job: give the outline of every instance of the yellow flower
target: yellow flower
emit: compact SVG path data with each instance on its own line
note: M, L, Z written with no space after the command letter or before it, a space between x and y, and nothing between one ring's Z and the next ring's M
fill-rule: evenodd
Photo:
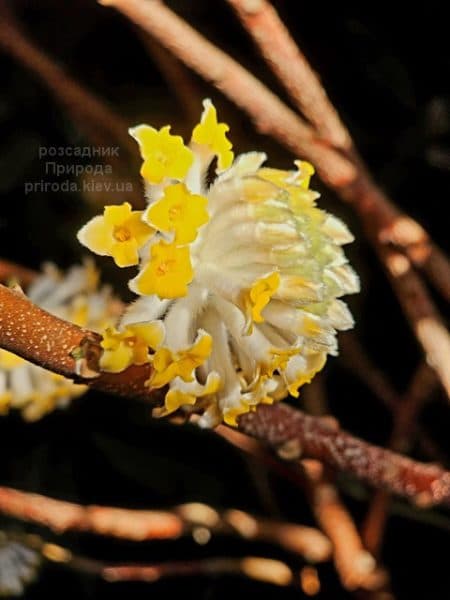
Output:
M143 211L132 211L130 203L126 202L121 205L114 205L105 207L103 216L97 216L90 220L78 233L78 238L80 242L92 251L102 256L111 256L119 267L126 267L138 264L139 260L138 251L150 238L154 233L154 229L142 221Z
M194 405L198 398L202 398L206 396L214 394L220 389L221 383L221 378L217 373L213 372L208 375L204 386L196 381L189 382L185 382L179 378L175 380L165 397L165 408L159 416L164 416L173 412L185 405Z
M231 149L232 145L225 134L229 131L229 126L224 123L218 123L217 116L217 111L209 99L203 101L204 110L200 122L194 129L192 135L192 141L200 145L205 145L209 147L212 153L216 155L218 159L218 170L223 171L230 167L233 161L234 155Z
M99 362L101 369L104 371L116 373L124 370L133 364L140 365L150 361L149 348L155 350L162 342L164 338L164 325L159 321L153 321L154 322L128 325L123 331L119 331L114 328L109 328L104 332L101 344L103 352Z
M179 377L184 381L189 382L194 380L193 372L197 367L201 366L210 355L212 350L212 337L204 331L200 330L196 340L192 346L188 348L174 352L166 348L161 348L157 350L152 360L154 371L149 381L150 388L160 388L172 381L175 377Z
M314 167L308 161L295 160L294 163L298 170L296 174L296 182L301 188L308 189L309 187L311 176L314 175L315 171Z
M144 160L141 170L141 174L144 179L150 183L155 184L159 184L166 178L170 178L181 180L185 177L189 169L193 162L193 155L191 150L185 146L182 137L170 134L170 126L162 127L159 131L147 125L140 125L129 130L130 134L138 143L140 147L141 155Z
M203 196L190 193L184 184L181 183L167 186L164 191L164 196L149 206L145 212L143 217L146 222L165 233L175 232L174 242L178 244L186 244L194 241L197 236L197 232L200 226L208 222L209 218L207 208L207 199Z
M294 358L291 367L287 369L285 376L288 387L287 387L289 394L296 398L299 396L299 388L306 384L311 382L314 377L324 366L326 362L326 352L314 352L302 357L296 357L301 364L301 368L297 369L295 368L296 362Z
M142 295L148 295L155 294L162 298L172 299L181 297L187 295L188 284L192 281L194 273L191 265L189 247L185 246L181 247L161 241L151 246L150 252L150 261L142 269L138 275L130 283L130 289L135 292Z
M261 313L270 301L272 297L277 290L280 284L280 274L276 271L256 280L253 284L250 289L246 290L243 295L243 299L244 309L246 313L248 322L249 322L248 331L251 331L251 326L252 322L256 323L260 323L264 322L264 318Z

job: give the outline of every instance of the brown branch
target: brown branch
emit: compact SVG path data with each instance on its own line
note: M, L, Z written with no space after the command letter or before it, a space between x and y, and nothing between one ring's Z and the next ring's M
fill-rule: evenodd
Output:
M129 124L105 102L77 81L47 53L30 40L17 21L5 0L0 0L0 47L42 81L49 91L67 112L71 119L93 145L109 146L114 142L120 145L120 157L112 153L106 157L99 157L99 162L106 162L115 168L115 175L103 175L104 179L96 176L98 183L109 182L109 189L117 189L117 192L109 192L119 199L118 191L123 196L124 180L132 184L132 190L125 193L135 207L143 207L142 183L132 174L137 171L138 161L137 147L128 134Z
M5 487L0 487L0 512L10 517L42 525L51 529L59 534L68 531L77 531L138 541L154 539L173 539L179 537L183 532L183 522L178 516L166 511L142 511L96 506L83 506L70 502L50 498L36 494L24 492Z
M335 482L335 474L330 472L326 474L322 464L315 460L307 459L300 462L304 474L306 491L312 510L321 529L329 538L333 545L333 559L335 567L344 588L354 590L379 591L388 581L388 575L386 571L378 566L376 559L366 550L353 518L341 498ZM304 406L313 408L308 413L317 416L322 416L329 413L327 392L323 376L319 374L310 385L306 386L303 396Z
M38 307L28 300L21 291L15 291L0 285L0 346L42 367L100 390L122 396L139 398L156 403L158 395L152 392L145 384L150 375L150 365L132 366L125 371L116 374L103 372L99 374L98 360L102 351L100 346L101 336L60 319ZM91 376L77 375L77 362L71 353L79 348L84 356L83 361L85 367L82 372ZM92 377L95 373L99 375Z
M329 558L331 551L331 545L325 536L317 529L287 522L259 517L240 510L230 509L219 511L204 504L194 503L177 506L170 510L138 510L100 506L83 506L78 504L0 486L0 513L18 519L42 525L55 531L59 534L69 531L74 531L137 541L164 539L176 539L183 535L192 535L199 544L206 543L210 538L211 534L239 536L243 539L267 542L278 546L289 552L313 562L323 562Z
M259 405L255 412L240 417L239 428L242 432L261 440L273 447L285 446L293 443L303 450L307 456L322 460L330 465L346 471L378 487L383 487L421 503L439 503L450 504L450 474L438 467L417 462L367 443L339 430L334 421L326 417L310 417L283 404L273 406ZM74 349L82 348L87 370L98 372L98 358L101 352L99 335L66 322L33 305L22 293L0 286L0 346L38 365L101 390L156 403L160 395L151 391L145 384L151 374L149 365L131 367L119 374L101 373L96 377L84 377L76 375L76 362L72 355Z
M75 554L69 549L53 543L48 543L40 536L0 530L0 535L7 539L21 544L37 552L47 561L61 565L72 570L100 577L111 583L126 581L139 581L151 583L166 577L195 576L212 576L224 574L235 574L279 586L295 585L295 580L290 569L284 562L266 558L249 556L236 558L222 557L176 561L148 564L107 564L102 561Z
M38 274L37 272L2 258L0 261L0 283L6 283L12 280L16 282L23 287L27 287L36 278Z
M343 364L345 368L350 370L352 374L356 375L390 411L395 411L399 400L399 395L385 374L371 359L358 337L352 332L343 332L339 337L339 359Z
M250 115L259 131L280 140L297 155L309 156L325 181L335 186L339 186L354 180L356 173L354 166L336 151L325 145L317 136L311 127L257 79L234 60L203 37L173 12L160 2L146 2L139 0L101 0L101 4L114 6L147 32L185 64L215 86L238 106Z
M408 389L403 398L398 402L389 447L392 451L403 452L408 452L417 428L416 421L421 408L433 392L437 383L434 374L427 365L423 363L414 376ZM372 499L363 528L363 538L367 546L375 556L379 555L388 516L391 499L389 494L384 490L378 490Z
M357 159L359 167L358 177L349 185L336 190L341 197L352 205L363 223L375 248L392 245L396 246L406 253L410 268L414 265L424 270L445 299L450 300L450 266L448 259L440 249L435 246L422 226L411 218L400 211L377 185L370 176L365 166Z
M349 134L332 104L319 80L318 76L312 69L308 62L295 43L278 14L268 1L262 0L226 0L234 8L242 23L253 39L267 62L277 77L283 84L293 101L306 118L313 124L321 138L332 146L346 150L350 150L352 143Z
M98 141L110 140L115 137L132 155L136 155L136 149L127 132L128 127L126 122L102 101L70 77L64 69L53 61L49 56L28 39L14 18L5 1L1 0L0 5L1 18L0 23L0 46L22 64L36 74L63 105L81 124L88 124L88 133L92 136L92 128L101 135Z
M166 577L195 576L215 576L225 574L233 574L279 586L286 586L293 585L295 581L292 573L288 566L282 561L258 557L247 556L242 558L219 557L195 560L189 560L148 565L128 565L104 566L101 571L101 576L109 582L132 581L154 582Z
M391 412L396 414L402 403L402 398L387 377L374 363L356 336L351 332L345 332L340 335L340 356L345 367L351 370L352 373L360 379L385 406ZM445 462L446 458L435 442L420 424L414 423L418 433L418 441L422 450L428 458L436 462ZM437 382L436 374L424 363L418 368L418 372L426 368L431 378L434 378L436 386Z
M186 122L194 122L198 117L202 98L192 78L191 72L179 60L169 53L149 35L139 29L143 44L152 60L158 68L167 85L177 99L180 106L186 118Z
M377 590L386 584L387 578L385 571L377 567L376 561L364 546L352 517L343 504L334 485L324 476L322 465L316 461L305 459L302 463L307 479L307 491L315 517L321 528L333 543L334 561L343 586L350 590L362 589L369 590Z
M304 115L315 127L320 136L335 148L341 149L360 166L359 174L374 204L371 210L379 221L379 239L384 242L392 241L404 249L413 264L423 269L445 297L450 301L450 264L447 258L432 242L424 229L414 220L401 213L381 191L371 179L361 159L357 153L351 136L328 97L320 81L271 4L265 0L260 0L249 2L245 0L227 0L235 9L241 21L254 40L268 64Z
M436 372L448 396L450 397L450 336L431 299L428 295L423 293L423 285L420 278L405 255L397 251L379 246L379 254L386 268L392 286L407 318L415 334L425 351L426 361Z
M104 5L112 5L149 33L178 58L225 94L239 107L249 114L258 130L275 138L296 154L309 159L316 167L321 178L344 198L352 204L364 222L372 242L379 251L388 242L402 243L405 247L422 243L425 233L421 227L410 219L403 217L375 185L363 167L344 156L318 139L314 130L300 117L291 110L258 80L235 61L207 40L169 9L160 2L145 2L141 0L101 0ZM416 293L414 299L399 285L395 289L410 312L416 309L409 305L419 299L423 308L427 307L429 313L422 316L419 339L429 360L450 396L450 362L445 360L436 349L436 337L446 346L450 348L450 338L422 280L414 273L409 258L404 257L410 267L403 280L410 287L414 286ZM418 329L413 322L414 331L418 334Z
M329 466L348 473L374 486L408 498L422 506L436 504L450 505L450 473L435 465L420 463L401 455L370 444L343 431L328 418L311 417L305 414L282 403L270 406L260 404L254 412L239 417L239 428L241 432L256 438L279 452L283 448L296 446L299 454L320 460Z
M348 589L377 589L382 586L386 578L386 573L377 567L375 559L365 549L352 518L340 499L337 491L330 481L325 482L320 468L320 477L315 476L320 466L316 461L302 461L303 470L299 470L297 463L289 464L281 462L254 440L233 429L220 426L215 431L236 447L256 458L282 477L305 490L308 496L318 523L333 545L333 558L336 570L344 586Z

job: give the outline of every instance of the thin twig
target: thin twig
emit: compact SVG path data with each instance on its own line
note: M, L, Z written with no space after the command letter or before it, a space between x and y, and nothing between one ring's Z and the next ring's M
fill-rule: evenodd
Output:
M356 336L350 332L343 332L340 337L340 356L342 357L344 366L349 369L356 376L371 390L375 397L381 401L390 412L396 414L402 401L402 397L393 386L384 372L378 368ZM420 423L415 423L418 435L418 441L421 449L428 458L435 462L445 463L446 459L445 455L438 447L435 441L431 438L429 433L422 427ZM431 377L435 378L435 386L437 383L436 374L430 370L424 361L417 370L427 369Z
M327 147L310 126L257 79L234 60L203 37L173 12L160 2L148 2L137 0L102 0L102 4L111 5L117 8L169 50L181 61L219 89L237 105L250 115L259 131L283 141L296 155L309 157L326 182L338 186L355 179L356 171L352 164L333 149Z
M240 510L230 509L220 511L204 504L196 503L179 505L170 510L138 510L101 506L83 506L75 503L50 498L40 495L4 487L0 487L0 513L18 519L42 525L51 529L59 534L69 531L74 531L130 540L139 542L147 540L176 539L183 535L192 535L198 543L205 544L212 535L231 535L254 541L262 541L276 545L291 553L312 562L323 562L329 558L331 551L331 545L325 536L315 528L256 516Z
M166 577L195 576L214 576L226 574L238 575L278 586L285 586L294 585L295 581L292 572L284 562L267 558L247 556L242 558L221 557L193 560L178 561L149 565L126 565L104 566L100 575L109 582L132 581L154 582Z
M97 184L105 183L105 189L110 190L110 194L119 200L125 190L127 197L132 204L140 209L144 203L141 183L134 175L138 167L138 153L136 145L128 134L129 123L100 98L73 78L70 74L49 55L30 39L15 18L5 0L0 0L0 47L42 81L49 91L62 106L87 140L94 145L104 146L98 155L98 161L114 167L114 174L106 175L100 170L96 177ZM119 150L109 148L113 144L119 144ZM125 188L125 182L131 184L131 189Z
M50 498L40 495L21 491L5 487L0 487L0 512L7 516L45 526L60 534L69 531L77 531L138 541L157 539L174 539L183 534L183 520L175 514L165 511L129 510L109 507L93 506L84 506L70 502Z
M12 56L38 76L79 123L87 125L89 137L95 130L100 137L95 141L99 143L116 139L132 154L136 155L136 149L127 132L127 123L102 101L69 76L65 70L55 62L44 52L28 39L8 8L6 0L0 0L0 46Z
M351 150L352 142L348 132L339 117L319 80L318 75L314 72L306 59L298 48L278 14L268 1L262 0L226 0L235 10L244 26L252 37L266 60L278 78L282 82L293 101L306 118L313 124L321 138L332 146L346 150Z
M405 255L397 251L379 246L379 254L386 268L390 281L405 314L418 340L426 351L426 361L436 372L449 398L450 396L450 336L431 299L428 295L423 294L423 285L420 278Z
M312 510L321 529L326 533L333 545L333 559L335 567L344 588L351 590L357 589L370 591L379 590L388 583L388 575L386 571L378 566L374 557L369 553L365 547L352 516L341 498L335 482L335 474L330 471L326 475L322 464L315 460L305 459L301 463L305 481L306 493L309 499ZM314 412L307 410L310 415L322 416L329 413L327 393L324 377L319 375L313 381L305 390L304 395L305 406L310 406Z
M274 585L281 586L296 585L291 569L283 561L260 557L246 556L237 558L227 557L219 557L200 559L190 559L148 564L111 564L98 560L75 554L70 549L57 544L47 542L40 536L8 531L0 532L7 539L23 545L40 554L44 560L63 566L74 571L85 573L94 576L100 577L110 583L129 581L138 581L152 583L161 579L173 577L198 576L213 576L230 574L242 576Z
M353 590L359 589L374 590L379 589L386 583L387 577L386 572L378 567L374 558L365 548L352 518L340 499L334 485L324 476L322 466L317 461L305 460L302 464L307 477L307 489L314 514L321 528L333 543L334 562L342 584L346 589Z
M322 476L315 477L318 467L313 468L314 461L309 461L310 466L309 470L307 461L301 461L304 467L301 471L296 463L288 464L283 464L275 460L272 455L254 441L234 430L221 426L215 431L235 446L259 460L282 477L305 489L311 503L313 511L320 526L333 545L333 558L336 570L344 586L349 589L361 588L366 589L373 589L381 587L387 578L385 572L378 568L374 559L365 549L352 518L340 499L337 491L330 481L325 482Z
M197 119L201 105L201 97L192 78L191 72L179 60L169 53L149 35L139 29L142 42L151 58L158 68L162 76L178 102L188 122L192 123Z
M394 420L394 424L389 445L390 450L400 452L408 452L417 428L417 417L424 403L431 395L437 384L434 374L427 365L423 364L416 372L407 391L398 403ZM362 532L363 538L367 547L375 556L379 555L387 520L391 499L389 494L384 490L378 490L371 501Z
M445 297L450 301L450 264L447 258L432 242L424 229L415 221L399 211L368 176L368 172L356 150L354 142L334 107L329 100L317 74L313 71L306 58L291 36L270 2L263 0L227 0L235 9L241 21L256 43L266 61L306 118L313 124L321 137L334 147L340 149L360 166L359 176L364 182L375 204L373 209L384 222L380 222L379 241L396 243L405 250L413 264L423 269Z
M358 337L352 332L343 332L339 337L339 358L342 362L345 368L350 370L352 374L356 375L390 411L395 411L399 400L399 395L385 373L376 365L368 354Z

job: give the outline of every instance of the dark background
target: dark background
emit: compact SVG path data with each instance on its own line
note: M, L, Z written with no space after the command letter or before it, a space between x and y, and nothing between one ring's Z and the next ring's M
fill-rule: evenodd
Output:
M448 22L442 2L428 2L417 10L408 5L393 13L393 3L334 3L274 2L294 36L317 71L376 177L401 207L421 222L440 245L448 248L448 203L450 188L450 123ZM197 500L224 507L239 507L305 523L314 523L301 492L269 473L273 502L260 489L261 472L214 434L151 420L147 407L92 392L77 401L67 411L54 413L36 424L26 425L16 414L0 420L0 483L80 502L135 507L167 507L177 503ZM49 179L38 156L38 147L90 144L45 87L34 75L0 52L0 248L3 256L35 268L46 259L66 267L84 256L74 233L99 207L95 200L82 194L24 193L24 182ZM81 82L105 100L131 124L144 121L158 126L172 122L172 130L186 134L192 127L130 23L113 11L88 0L66 2L19 0L12 3L30 37ZM401 392L422 356L385 278L352 212L315 180L313 187L323 192L322 204L348 222L358 239L347 252L362 278L362 294L349 300L357 321L356 332L372 357ZM391 571L394 591L398 599L444 597L450 583L447 546L450 521L445 511L417 512L396 501L389 524L382 558ZM148 586L139 584L111 584L48 566L39 581L28 590L26 598L34 599L62 595L66 598L162 598L172 593L213 600L236 594L263 594L281 599L301 596L299 590L282 589L230 577L169 580ZM215 555L259 554L293 560L276 549L231 539L213 539L205 548L188 541L137 545L70 534L63 541L81 554L112 561L152 561ZM387 443L392 419L372 393L335 358L324 369L330 409L347 429L375 443ZM281 94L276 83L224 1L167 2L205 34ZM230 124L236 152L256 147L269 151L271 165L287 168L292 159L277 146L254 132L250 121L215 91L193 76L200 97L210 96ZM422 422L447 457L449 422L448 407L439 392L422 414ZM342 477L341 492L359 522L364 515L371 490ZM318 567L323 589L319 598L346 598L330 565ZM117 273L109 263L101 261L108 279ZM114 281L118 292L126 297L124 279ZM416 447L412 451L417 458L424 458Z

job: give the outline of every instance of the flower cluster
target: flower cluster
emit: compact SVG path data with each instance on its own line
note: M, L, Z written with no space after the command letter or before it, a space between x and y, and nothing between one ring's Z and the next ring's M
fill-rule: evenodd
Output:
M200 423L209 427L221 421L234 425L237 417L261 403L271 403L288 395L298 396L298 390L322 368L328 355L337 353L336 331L353 327L352 316L339 297L358 291L359 282L340 247L354 239L343 222L315 206L319 195L308 188L313 166L296 160L294 170L287 171L263 167L266 155L254 151L234 158L226 124L218 122L216 110L210 101L205 99L203 113L188 146L166 126L159 130L144 124L129 130L139 144L148 205L145 211L133 211L128 204L105 208L104 215L94 218L79 231L79 240L96 253L113 257L118 266L139 265L138 274L128 283L132 291L141 296L126 312L113 339L110 334L105 341L109 370L123 369L133 362L151 361L153 369L148 385L153 389L167 386L164 408L160 412L166 414L189 405L202 412ZM215 181L210 185L205 182L213 164L217 164ZM133 341L124 354L127 337ZM139 353L132 352L138 343Z
M59 317L83 327L101 331L115 323L120 312L120 305L111 295L109 288L98 289L98 274L90 261L82 266L72 267L64 276L52 265L46 265L43 273L37 276L27 291L29 298L36 304ZM23 417L30 421L36 420L57 407L65 407L73 399L86 391L86 386L76 384L60 375L53 373L31 363L5 350L0 349L0 414L7 414L11 408L21 410Z

